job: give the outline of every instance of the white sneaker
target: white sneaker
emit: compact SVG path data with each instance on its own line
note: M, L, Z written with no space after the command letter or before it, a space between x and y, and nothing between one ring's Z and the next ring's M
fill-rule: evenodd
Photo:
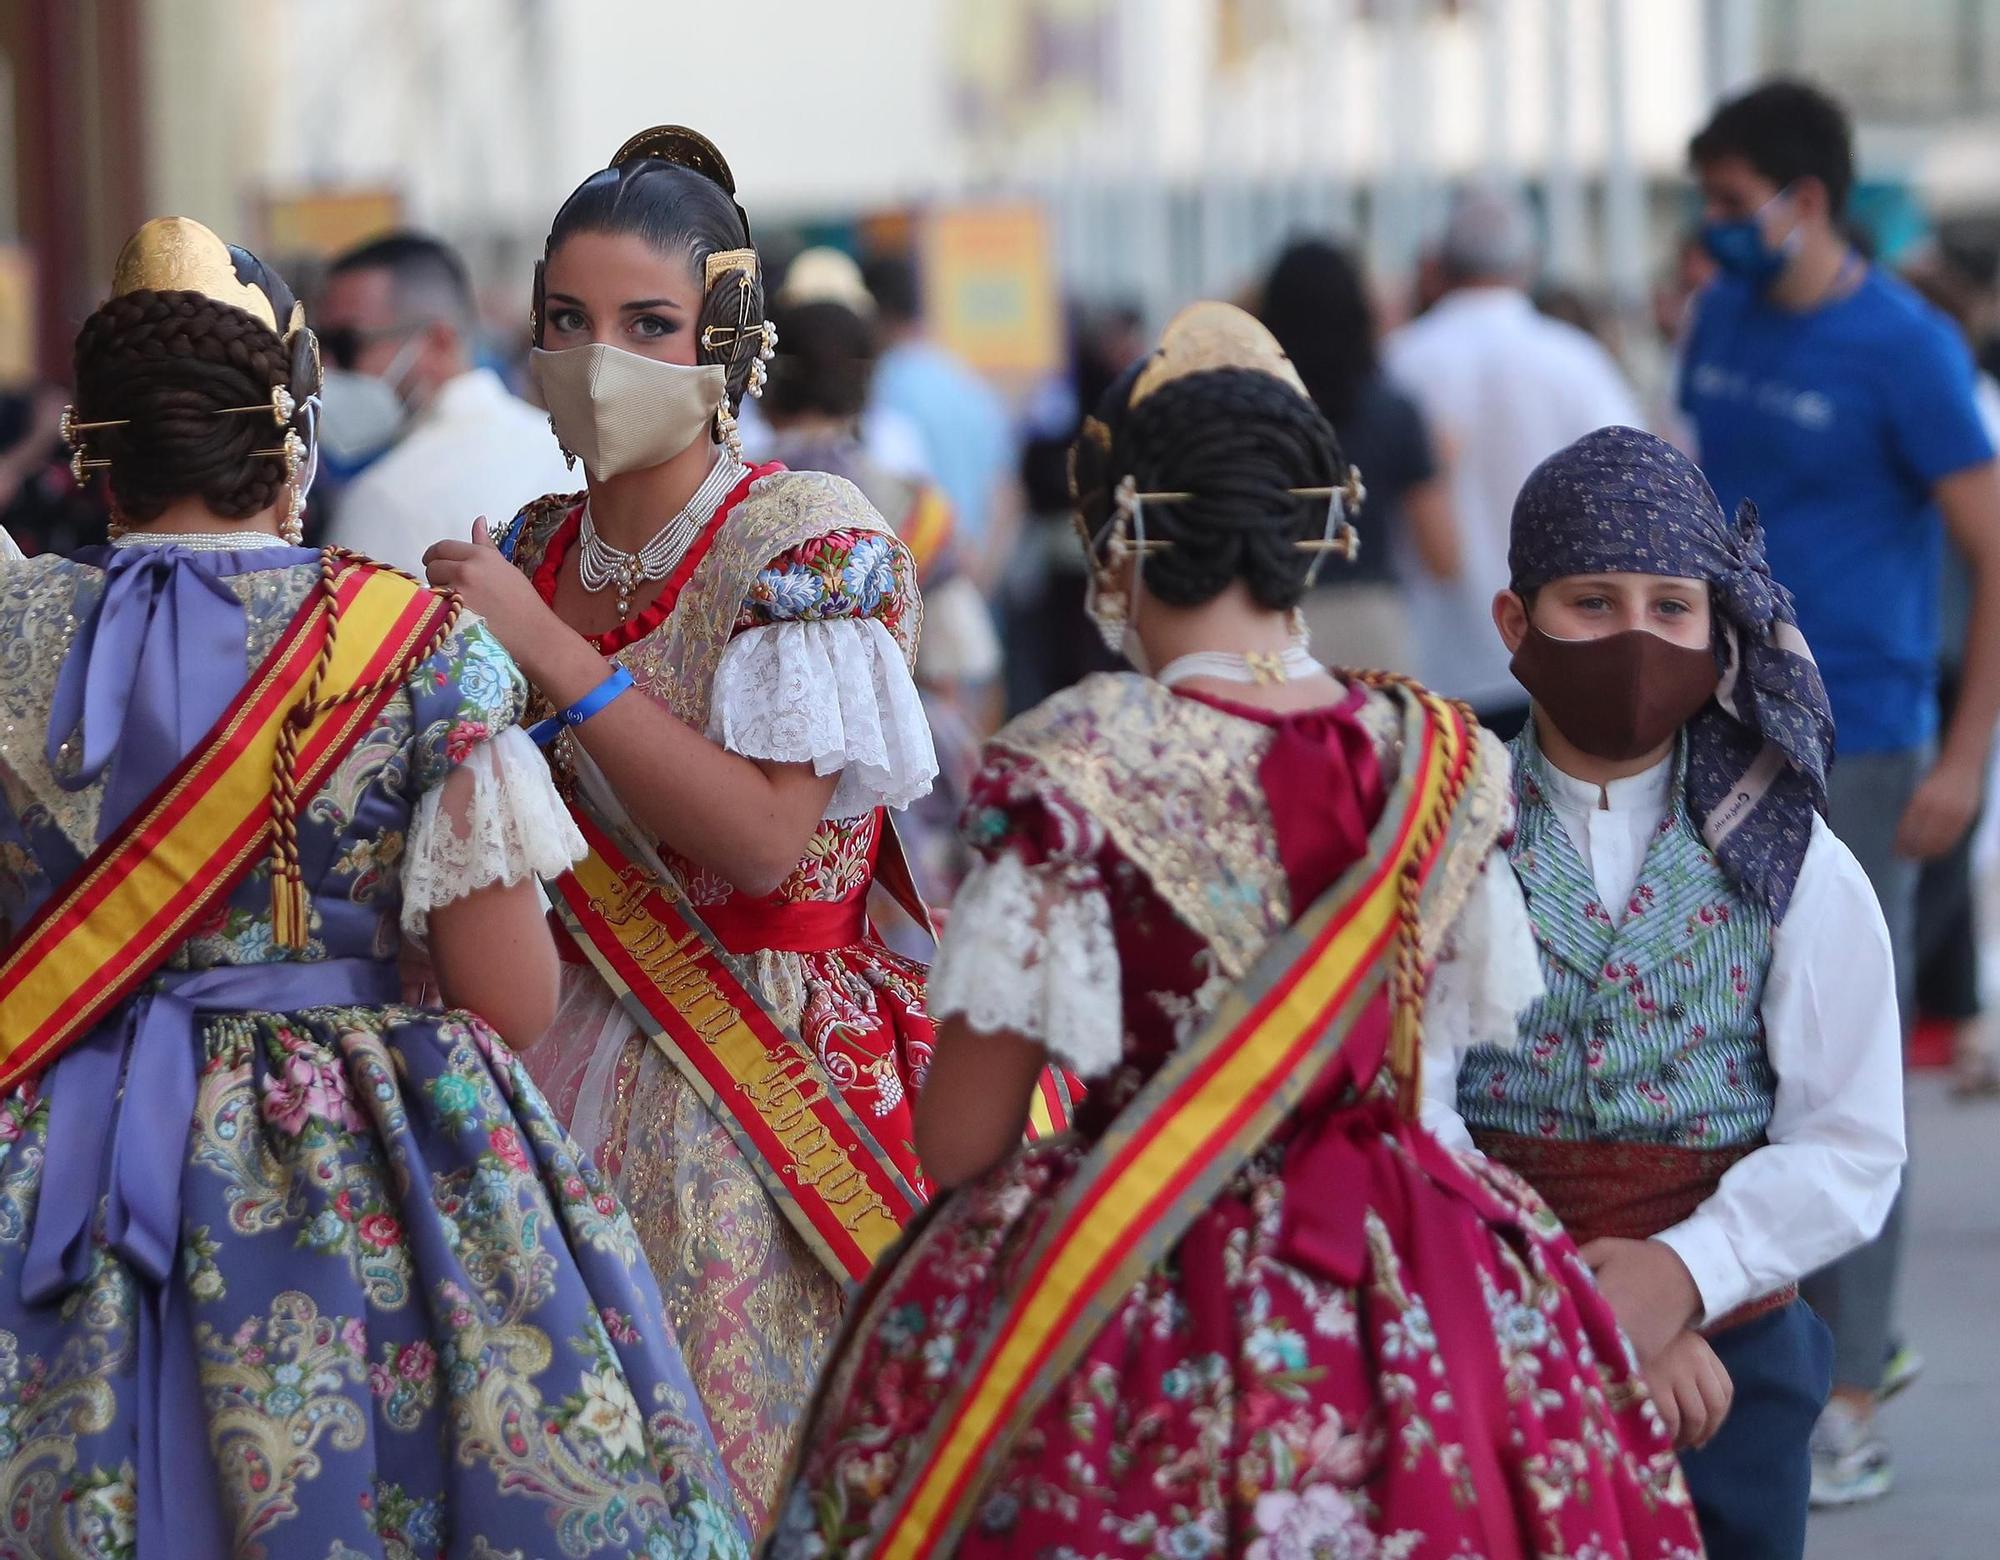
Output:
M1887 1444L1874 1433L1872 1418L1865 1418L1843 1401L1830 1401L1815 1427L1811 1437L1812 1471L1810 1502L1814 1508L1842 1507L1878 1500L1889 1493L1893 1485L1893 1471Z

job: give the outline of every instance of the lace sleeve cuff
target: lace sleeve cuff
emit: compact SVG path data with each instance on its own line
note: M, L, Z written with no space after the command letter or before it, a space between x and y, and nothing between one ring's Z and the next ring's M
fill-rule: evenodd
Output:
M1426 1001L1426 1027L1431 1043L1463 1051L1481 1043L1512 1049L1518 1042L1518 1015L1545 993L1539 954L1521 891L1504 853L1496 850L1489 855L1466 904L1448 931L1446 946L1432 974Z
M545 762L523 730L513 726L474 747L459 766L473 777L470 804L462 817L447 816L443 809L444 786L435 786L419 798L402 863L402 927L407 936L422 938L430 911L497 882L513 886L528 877L556 877L585 854L584 842L558 796Z
M934 1017L961 1016L977 1031L1017 1033L1044 1046L1052 1058L1084 1079L1105 1076L1122 1058L1121 972L1108 903L1100 887L1080 884L1076 874L1056 867L1029 868L1010 852L976 863L959 891L930 975L929 998Z
M829 819L857 818L881 805L899 809L928 794L939 770L929 728L903 654L883 624L876 619L841 618L823 621L787 621L744 630L727 645L716 674L707 736L744 757L782 763L813 763L817 774L841 776L824 815Z

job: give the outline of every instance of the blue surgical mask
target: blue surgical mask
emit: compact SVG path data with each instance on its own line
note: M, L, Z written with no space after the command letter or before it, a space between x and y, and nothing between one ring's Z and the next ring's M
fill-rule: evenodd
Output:
M1713 220L1703 224L1700 235L1704 249L1723 271L1746 282L1761 291L1772 285L1787 267L1797 250L1800 236L1796 223L1774 249L1766 242L1762 220L1774 203L1786 198L1788 191L1781 191L1750 217L1734 220Z

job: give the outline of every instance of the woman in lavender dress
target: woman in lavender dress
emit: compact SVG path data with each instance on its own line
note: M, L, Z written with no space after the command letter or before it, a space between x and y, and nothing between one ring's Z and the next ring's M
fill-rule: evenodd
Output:
M317 352L288 289L253 257L181 219L147 224L121 256L114 293L78 338L78 474L107 474L121 536L76 558L0 562L0 1081L0 1347L0 1556L470 1557L742 1554L746 1540L631 1224L596 1171L576 1154L507 1043L531 1040L553 1012L557 965L529 878L565 867L580 846L517 719L526 693L512 661L458 604L357 558L287 545L309 473ZM193 828L234 784L250 800L251 842L188 865L129 930L107 870L168 828ZM298 662L334 715L300 714L296 752L246 752L208 789L208 757L254 690L315 634L329 647ZM400 1005L399 956L421 940L451 1012ZM37 983L56 992L49 1049L34 1049ZM100 945L113 951L65 985L47 973ZM389 611L400 637L378 633L369 605Z

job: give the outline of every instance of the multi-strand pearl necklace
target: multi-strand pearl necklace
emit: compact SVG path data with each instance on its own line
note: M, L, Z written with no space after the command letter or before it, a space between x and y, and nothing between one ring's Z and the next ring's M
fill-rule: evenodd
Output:
M578 579L588 592L616 589L621 622L631 616L633 598L643 583L665 579L681 561L745 469L741 463L720 455L710 472L682 510L636 552L625 552L606 542L597 531L587 502L582 515Z
M284 540L269 533L250 531L231 533L197 532L153 532L127 531L112 539L112 546L123 548L173 546L184 550L201 552L246 551L289 546Z

